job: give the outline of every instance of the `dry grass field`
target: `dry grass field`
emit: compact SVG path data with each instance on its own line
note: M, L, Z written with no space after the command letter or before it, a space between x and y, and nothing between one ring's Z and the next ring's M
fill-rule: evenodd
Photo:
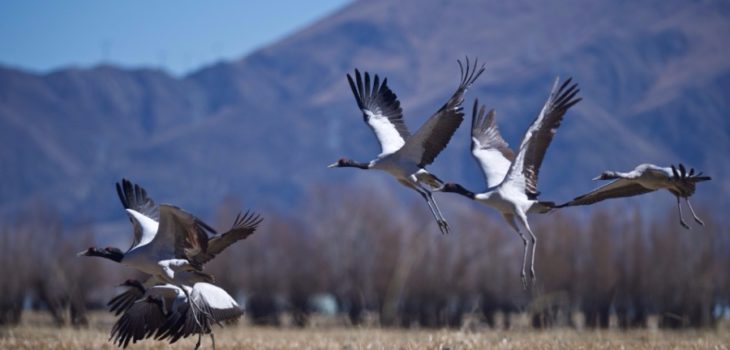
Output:
M536 331L523 328L507 331L494 330L472 327L468 330L412 330L320 326L301 329L252 327L244 324L231 326L221 329L216 327L216 349L223 349L536 349L730 349L730 326L726 322L716 330L671 332L653 329L622 332L617 330L603 331L594 331L563 329ZM116 349L107 339L112 320L104 314L95 314L88 329L55 328L38 316L27 317L21 326L10 328L0 328L0 349ZM192 349L196 339L190 337L170 347L166 343L147 340L133 345L128 349ZM211 349L210 338L205 337L201 349Z

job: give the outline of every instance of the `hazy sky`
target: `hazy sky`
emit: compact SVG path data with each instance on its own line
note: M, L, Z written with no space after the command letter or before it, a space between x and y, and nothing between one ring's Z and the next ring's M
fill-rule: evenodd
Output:
M288 34L344 6L349 0L324 0L308 1L286 0L255 1L131 0L75 0L53 1L29 0L1 0L0 5L0 64L44 72L66 66L88 66L104 62L130 67L162 67L176 74L182 74L218 60L239 58Z

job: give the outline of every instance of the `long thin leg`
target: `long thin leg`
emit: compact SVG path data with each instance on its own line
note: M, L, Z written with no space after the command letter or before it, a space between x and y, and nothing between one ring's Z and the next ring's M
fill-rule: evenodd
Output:
M196 344L194 348L194 350L200 349L199 348L201 344L202 332L199 332L198 335L198 339Z
M530 235L532 247L532 251L530 267L530 272L532 281L534 284L535 276L534 266L536 247L537 237L532 231L527 220L526 216L522 213L520 213L519 218L521 222L526 229Z
M524 289L527 290L526 267L527 261L528 245L528 241L527 239L516 224L514 220L514 214L503 214L504 218L508 223L515 231L523 241L523 259L521 271L521 277Z
M209 333L211 338L212 346L213 350L215 350L215 341L214 336L212 330L212 328L210 333Z
M427 190L422 188L426 194L430 202L430 206L435 209L435 215L438 215L437 221L441 231L443 235L449 232L448 224L446 221L431 192Z
M704 226L705 225L703 221L695 214L695 212L692 207L688 198L685 198L687 204L695 221L702 226Z
M429 197L430 197L433 204L445 227L447 232L448 232L448 224L436 202L434 197L433 197L432 193L429 192Z
M679 218L681 226L689 230L690 228L685 222L683 219L682 211L681 207L680 200L679 196L676 196L677 201L677 205L679 213Z
M449 231L444 232L444 222L438 215L430 199L431 193L428 191L419 187L419 186L413 184L407 181L399 180L399 182L405 186L410 188L414 190L420 194L424 199L427 203L428 206L442 233L443 234Z
M426 172L422 178L423 181L419 180L419 173L413 174L410 177L411 182L416 186L424 193L428 196L427 200L431 202L429 205L435 210L434 214L437 216L437 221L442 234L448 233L448 225L434 198L433 198L431 189L426 187L429 186L434 188L438 188L438 186L435 186L432 182L438 183L438 179L434 176Z
M448 233L448 225L441 215L441 214L437 207L432 195L429 191L425 191L426 200L436 220L440 230L442 234Z

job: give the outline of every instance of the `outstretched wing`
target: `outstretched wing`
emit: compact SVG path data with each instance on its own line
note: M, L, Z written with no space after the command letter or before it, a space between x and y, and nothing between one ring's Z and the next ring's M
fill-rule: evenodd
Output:
M134 302L143 297L145 290L139 286L130 286L130 288L111 299L107 304L110 312L117 316L122 313L128 310L134 303Z
M155 246L157 250L172 257L180 259L188 259L192 264L191 257L206 252L208 245L208 236L206 232L216 233L214 229L209 226L196 217L175 206L164 204L159 206L160 218L158 233L150 244Z
M208 240L208 247L206 251L196 255L192 259L194 264L202 265L211 260L229 246L237 241L245 239L254 233L258 225L264 220L257 214L247 211L244 215L238 214L231 229L224 233L216 236Z
M549 97L539 114L527 130L520 146L515 160L512 164L505 180L523 189L528 196L534 198L538 195L537 184L539 170L546 151L567 110L583 99L575 97L579 91L576 84L570 84L573 79L568 78L558 89L559 78L556 79Z
M110 340L120 347L125 348L129 345L130 341L134 343L152 336L166 323L166 318L162 310L162 305L159 303L143 299L132 304L124 313L114 325L111 332Z
M419 167L424 167L432 163L441 151L445 148L449 141L464 119L463 106L464 96L467 90L484 71L483 65L477 69L477 61L474 62L474 66L471 68L469 59L466 58L466 68L459 59L458 63L460 68L461 78L459 86L446 103L420 127L418 131L408 140L399 152L404 156L419 163Z
M138 185L126 179L122 179L121 183L116 183L116 188L118 196L124 208L134 210L143 215L155 221L159 221L159 211L158 207L155 203L148 195L145 189ZM133 226L133 241L130 249L138 245L142 242L148 242L152 240L154 236L155 232L145 232L142 228L140 224L133 216L129 216L131 222Z
M577 197L571 201L556 207L588 205L608 199L634 196L654 191L654 190L644 187L634 181L626 179L618 179L603 186L599 187L588 193Z
M150 276L143 284L136 280L127 280L123 285L127 286L128 289L111 299L107 304L110 312L117 316L126 311L137 301L144 296L146 289L164 282L155 276Z
M410 135L403 120L402 111L401 107L396 95L387 87L387 78L380 83L379 75L375 75L372 85L370 79L370 73L364 72L364 84L360 73L356 68L354 81L350 74L347 74L348 82L359 107L363 114L364 121L370 126L379 142L381 147L381 155L389 154L394 152L401 148Z
M485 107L483 104L480 109L478 100L475 100L473 110L471 136L471 148L472 154L482 170L487 184L487 188L493 187L502 182L509 169L511 164L514 159L514 153L509 147L508 143L501 137L495 119L495 113L493 109L488 112L485 117Z

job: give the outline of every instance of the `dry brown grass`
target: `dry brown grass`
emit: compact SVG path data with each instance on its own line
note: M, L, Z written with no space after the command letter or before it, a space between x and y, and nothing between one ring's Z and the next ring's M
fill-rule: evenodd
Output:
M655 330L622 331L580 331L569 329L557 329L545 331L534 331L526 329L499 331L486 329L470 330L410 330L367 328L321 327L301 329L252 327L245 324L216 329L216 349L223 349L730 349L730 328L726 323L717 330L672 332ZM116 349L107 339L112 320L101 313L92 317L92 325L89 329L56 328L36 318L26 319L21 326L0 330L0 349ZM129 349L192 349L196 339L188 338L171 347L166 343L147 340L129 347ZM210 337L203 339L203 349L210 349Z

